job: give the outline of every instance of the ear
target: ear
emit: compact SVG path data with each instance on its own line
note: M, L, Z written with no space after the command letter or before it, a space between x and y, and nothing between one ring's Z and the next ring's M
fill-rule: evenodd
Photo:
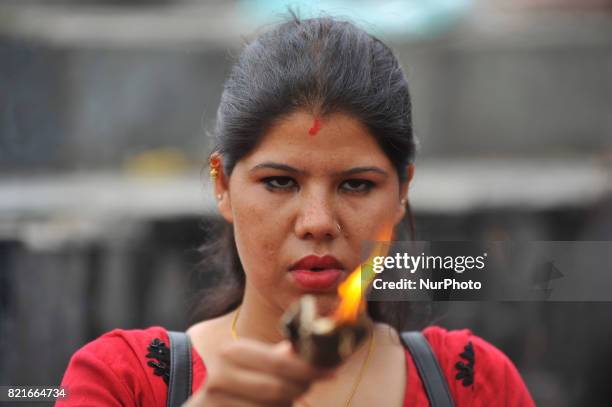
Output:
M229 177L226 176L223 164L223 158L221 154L217 152L213 152L210 157L211 160L217 159L219 163L218 169L218 173L213 182L214 184L215 200L216 198L218 211L224 219L230 223L233 223L233 216L231 204L231 199L229 187Z
M399 206L397 216L395 220L396 226L402 220L405 215L406 211L406 203L408 198L408 194L409 186L413 178L415 168L414 164L409 164L406 168L406 179L400 183L400 188L399 195L400 201L397 206Z

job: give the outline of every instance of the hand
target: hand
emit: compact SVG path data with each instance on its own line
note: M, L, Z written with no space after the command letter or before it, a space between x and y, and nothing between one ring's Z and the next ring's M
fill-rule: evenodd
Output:
M219 406L254 407L272 406L279 407L289 407L298 398L308 390L313 381L326 377L330 374L329 370L320 369L313 366L303 360L292 351L290 342L286 341L273 345L247 339L240 339L227 345L220 353L212 371L208 371L203 385L182 407L215 407Z

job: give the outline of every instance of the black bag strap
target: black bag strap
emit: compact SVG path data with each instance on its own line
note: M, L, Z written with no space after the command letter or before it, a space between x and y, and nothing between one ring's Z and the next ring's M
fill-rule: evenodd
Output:
M169 331L170 351L170 365L168 390L167 401L167 407L179 407L188 399L191 394L192 388L192 364L191 343L188 335L183 332Z
M401 337L403 342L409 351L414 361L416 367L426 390L431 407L453 407L454 405L446 380L441 370L435 355L432 350L426 338L418 331L401 332Z

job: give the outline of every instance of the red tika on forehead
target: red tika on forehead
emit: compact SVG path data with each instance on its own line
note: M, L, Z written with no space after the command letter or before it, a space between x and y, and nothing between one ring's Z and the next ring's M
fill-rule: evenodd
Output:
M315 117L313 123L312 127L309 129L308 133L312 136L316 135L318 131L319 131L321 127L321 123L319 119Z

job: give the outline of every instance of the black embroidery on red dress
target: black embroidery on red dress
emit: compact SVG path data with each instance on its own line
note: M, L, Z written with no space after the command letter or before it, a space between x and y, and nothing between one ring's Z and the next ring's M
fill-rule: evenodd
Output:
M170 350L163 341L162 342L159 338L155 338L148 347L149 353L145 356L148 358L154 358L158 360L156 361L149 360L147 363L150 366L154 368L153 373L158 376L162 376L163 380L167 385L169 383L170 367Z
M464 347L464 351L458 355L467 361L467 364L462 361L457 362L455 366L459 371L455 377L458 380L462 380L462 385L466 387L472 385L474 382L474 371L475 357L472 343L468 341L468 344Z

